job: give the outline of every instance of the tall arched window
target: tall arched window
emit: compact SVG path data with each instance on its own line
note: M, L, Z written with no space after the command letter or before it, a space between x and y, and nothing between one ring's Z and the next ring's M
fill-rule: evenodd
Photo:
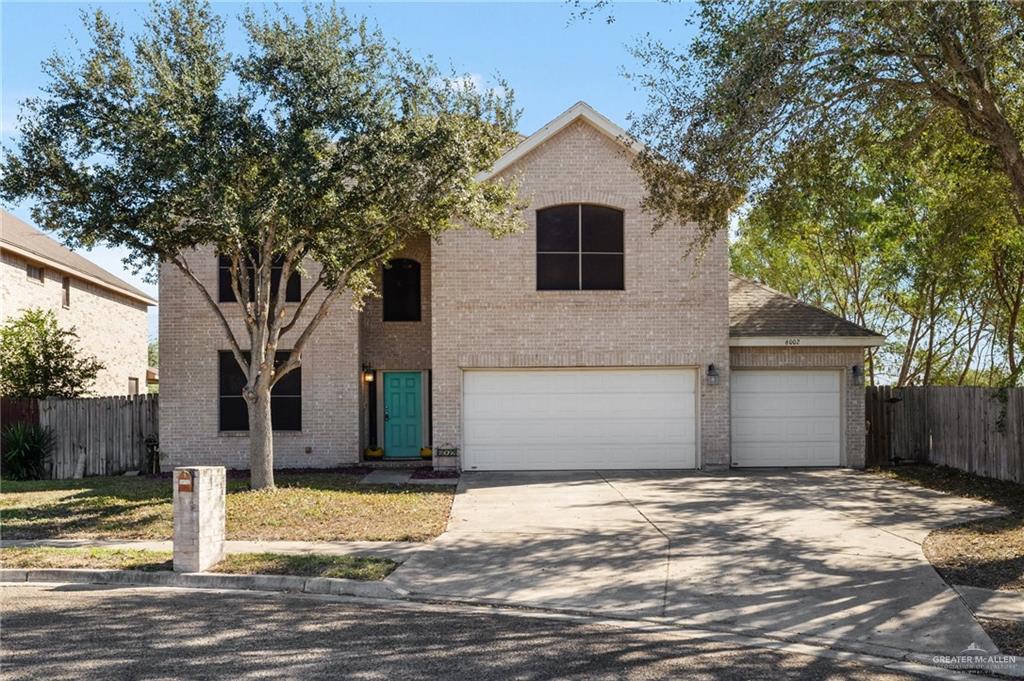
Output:
M537 210L537 290L622 290L624 286L624 257L623 212L614 208L585 204L568 204Z
M421 298L420 265L417 261L409 259L397 259L392 261L383 269L382 280L383 310L383 321L421 321Z

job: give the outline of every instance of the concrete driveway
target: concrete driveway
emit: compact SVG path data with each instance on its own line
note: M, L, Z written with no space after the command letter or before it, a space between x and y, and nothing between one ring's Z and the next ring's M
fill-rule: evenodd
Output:
M389 580L417 595L458 598L631 617L663 618L673 622L811 640L891 656L954 655L974 643L994 652L995 648L962 601L935 573L921 552L920 544L933 528L997 512L990 506L850 470L666 474L653 472L474 473L463 475L447 532L399 568Z

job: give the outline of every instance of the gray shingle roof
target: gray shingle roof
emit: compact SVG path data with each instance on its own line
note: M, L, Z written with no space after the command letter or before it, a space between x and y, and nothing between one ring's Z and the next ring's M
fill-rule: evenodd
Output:
M729 285L730 336L735 337L768 336L805 336L868 337L881 335L840 317L810 305L763 285L735 275L731 275Z
M107 287L134 297L143 299L154 306L157 302L152 297L87 259L75 253L39 230L6 211L0 211L0 244L8 244L21 250L57 264L72 274L79 273L97 280Z

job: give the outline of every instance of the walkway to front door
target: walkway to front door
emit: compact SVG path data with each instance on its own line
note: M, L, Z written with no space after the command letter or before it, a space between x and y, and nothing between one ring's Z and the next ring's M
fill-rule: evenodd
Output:
M384 372L384 444L385 456L389 458L409 458L418 457L422 441L422 372Z

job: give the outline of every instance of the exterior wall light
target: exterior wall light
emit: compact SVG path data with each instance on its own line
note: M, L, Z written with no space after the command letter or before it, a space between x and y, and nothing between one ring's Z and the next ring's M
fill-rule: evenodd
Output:
M713 364L709 364L707 368L706 381L708 385L718 385L719 381L719 373L717 367Z
M863 369L860 365L853 365L851 372L852 381L853 385L861 386L864 382L864 378Z
M375 370L368 364L362 364L362 377L365 382L370 383L375 380Z

